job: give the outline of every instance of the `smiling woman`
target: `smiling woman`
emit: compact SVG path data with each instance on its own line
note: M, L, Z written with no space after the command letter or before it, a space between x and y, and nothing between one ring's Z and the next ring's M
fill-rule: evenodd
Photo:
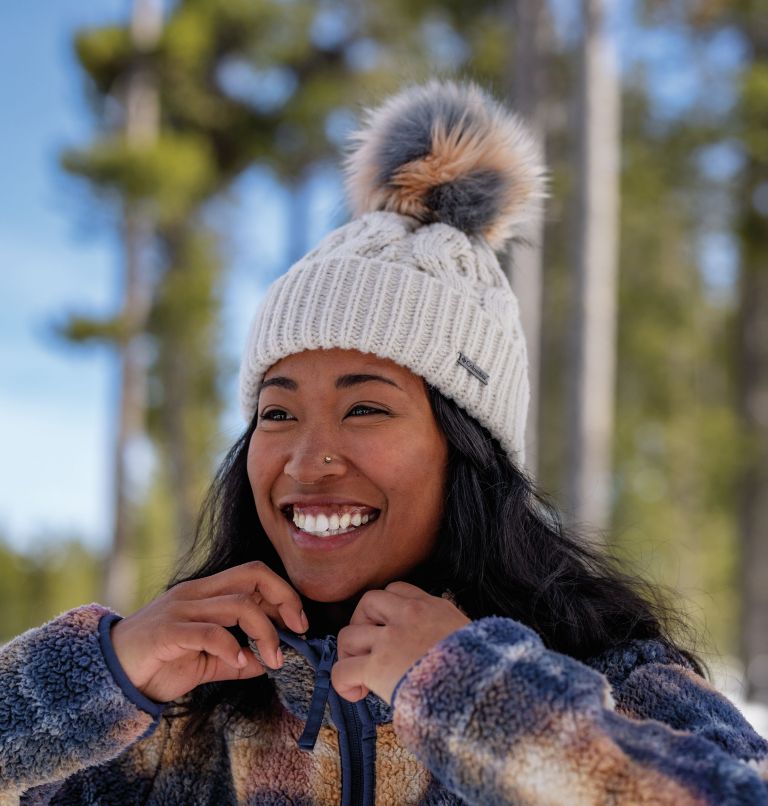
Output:
M429 804L766 803L767 746L730 703L706 684L696 659L671 634L677 618L649 589L566 529L521 469L528 397L527 362L517 303L493 250L524 234L543 197L544 172L536 146L519 121L477 87L433 82L401 93L370 114L348 163L349 194L357 217L331 234L272 285L252 325L240 373L241 402L248 426L225 458L202 511L195 550L159 598L125 619L97 604L80 607L0 648L0 798L22 796L23 802L105 804Z
M260 389L257 424L250 439L248 473L259 519L297 592L313 602L345 602L363 591L381 587L408 574L432 553L442 511L447 454L446 438L437 427L423 380L396 362L349 350L305 351L282 359L270 368ZM348 623L351 612L342 620L337 629Z

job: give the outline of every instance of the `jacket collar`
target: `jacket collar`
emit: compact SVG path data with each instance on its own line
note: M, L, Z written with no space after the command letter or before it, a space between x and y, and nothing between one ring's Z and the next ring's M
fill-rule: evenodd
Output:
M331 691L337 697L330 683L330 669L336 659L336 636L328 635L324 638L312 638L306 639L287 629L277 628L285 664L276 671L265 664L266 674L273 684L283 707L307 724L305 733L315 737L320 727L331 724L331 710L327 703ZM394 709L374 693L370 693L363 700L373 724L391 723ZM441 595L460 608L452 591L446 588ZM263 662L254 641L249 641L249 646L259 660Z
M295 716L305 722L318 721L317 728L321 725L331 725L330 709L326 703L328 691L333 689L330 683L330 669L336 659L336 637L330 634L324 638L304 638L289 630L278 628L281 649L284 657L284 665L276 671L265 665L267 676L272 682L282 705ZM376 694L371 693L364 699L373 722L379 724L392 722L393 709ZM251 648L260 660L256 645L251 641ZM318 710L323 716L319 719Z

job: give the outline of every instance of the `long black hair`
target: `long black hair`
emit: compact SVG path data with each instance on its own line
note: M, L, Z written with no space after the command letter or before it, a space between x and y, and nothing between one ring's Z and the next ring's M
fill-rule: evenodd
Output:
M450 591L459 607L472 619L495 615L513 618L535 629L547 647L584 661L633 639L657 639L681 652L700 673L703 665L694 654L677 643L679 633L688 631L684 621L663 599L658 588L622 570L615 558L564 526L556 508L537 490L531 480L511 462L497 440L453 401L425 383L435 420L448 441L448 456L444 507L436 548L431 557L406 578L435 596ZM287 580L286 572L258 518L246 468L248 448L257 417L229 451L214 480L203 507L193 547L168 586L209 575L258 558ZM190 693L181 707L167 711L168 716L191 716L186 730L194 733L221 703L249 718L270 708L274 692L266 676L253 679L204 684ZM247 637L237 628L230 628L243 645Z

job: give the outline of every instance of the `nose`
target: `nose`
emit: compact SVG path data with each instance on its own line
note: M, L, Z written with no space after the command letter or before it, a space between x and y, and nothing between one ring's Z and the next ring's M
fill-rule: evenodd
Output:
M341 453L334 448L333 440L327 439L310 438L297 441L294 445L284 467L284 473L299 484L316 484L322 481L343 476L347 470L347 464ZM331 463L325 461L326 455L331 457Z

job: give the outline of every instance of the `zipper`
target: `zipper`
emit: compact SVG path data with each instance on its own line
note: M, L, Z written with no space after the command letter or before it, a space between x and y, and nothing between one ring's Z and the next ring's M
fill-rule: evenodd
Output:
M342 774L342 805L347 806L363 806L370 799L364 799L365 777L363 766L362 737L361 725L355 704L350 703L340 697L331 686L329 696L333 716L340 733L339 749L341 753L346 744L349 776L346 782ZM327 659L333 664L337 657L336 636L329 636L323 640L322 658ZM342 755L342 770L344 765ZM342 731L344 735L342 742Z
M307 721L298 743L301 748L311 751L314 747L321 725L326 703L330 706L332 719L339 732L339 746L342 768L342 806L373 806L375 795L375 754L376 728L365 700L351 704L339 696L330 683L330 670L337 657L336 636L328 636L323 639L301 639L285 631L279 630L280 638L309 658L315 669L315 683Z
M351 804L363 804L367 801L363 800L364 782L364 777L362 747L362 727L355 704L343 701L342 706L346 717L345 721L349 737L348 739L350 754L350 778Z

